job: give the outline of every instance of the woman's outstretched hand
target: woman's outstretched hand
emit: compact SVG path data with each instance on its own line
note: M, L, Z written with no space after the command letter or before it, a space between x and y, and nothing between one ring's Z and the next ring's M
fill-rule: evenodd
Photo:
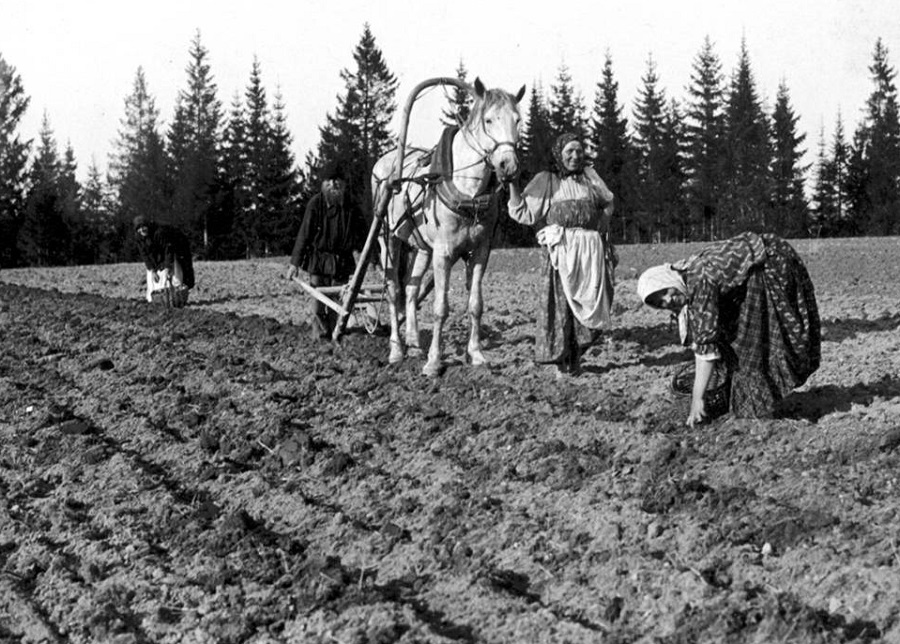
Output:
M692 397L691 409L687 420L687 424L690 428L697 424L701 424L706 419L705 402L701 396L699 399Z

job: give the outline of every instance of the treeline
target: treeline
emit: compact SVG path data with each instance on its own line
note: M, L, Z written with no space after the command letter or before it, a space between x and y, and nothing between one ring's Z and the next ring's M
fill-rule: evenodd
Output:
M594 148L595 166L617 197L613 235L621 242L665 242L721 239L745 230L774 232L786 237L875 235L900 234L900 126L894 70L881 39L877 40L869 71L874 87L852 141L847 142L840 117L829 143L822 132L815 164L804 165L806 134L797 131L798 120L787 85L782 81L770 109L760 99L745 42L741 46L738 63L727 77L708 37L694 60L686 98L682 101L668 98L661 86L652 57L648 62L629 121L620 103L611 57L607 55L590 111L573 86L567 69L563 66L547 97L540 85L532 89L523 146L526 167L532 172L548 165L553 137L567 128L576 131Z
M77 160L70 144L61 153L47 113L36 141L23 140L16 129L29 103L22 80L0 54L0 266L87 264L136 260L130 221L138 214L176 225L189 234L197 255L208 260L288 254L306 202L317 190L320 169L336 161L343 165L355 198L368 207L369 168L396 141L390 126L397 108L396 82L367 24L353 54L355 68L339 72L346 87L321 126L319 144L299 163L293 156L284 103L279 91L268 97L258 61L254 59L246 88L223 107L199 31L190 44L186 84L178 94L170 124L164 128L142 68L138 68L105 175L93 162L82 184L76 177ZM695 58L685 100L668 98L650 58L629 117L619 99L611 55L607 54L589 108L563 64L549 90L536 83L523 110L525 116L520 149L524 181L549 165L552 141L560 132L574 130L582 136L594 156L593 163L618 198L613 235L618 242L709 240L746 230L771 231L789 237L899 234L900 132L894 70L882 41L877 41L869 71L874 85L861 121L849 141L840 117L828 141L822 131L815 165L803 165L806 135L799 132L787 85L783 81L770 108L761 100L744 42L737 64L728 77L708 38ZM533 232L503 217L494 242L500 245L533 244ZM466 91L449 91L441 121L448 126L467 117ZM461 60L455 74L464 81L468 72Z
M75 154L70 145L61 153L46 113L37 142L23 140L15 130L30 101L14 68L0 56L0 266L85 264L130 261L137 259L130 223L137 214L174 225L187 232L198 257L211 259L242 258L289 253L306 201L314 194L318 169L338 155L351 159L358 178L365 159L386 149L389 139L386 128L393 112L393 80L384 66L368 26L354 54L360 72L341 72L348 85L334 117L328 115L317 154L309 153L301 169L291 152L292 136L286 125L286 108L279 92L271 99L264 88L260 63L254 59L248 83L242 95L234 95L228 108L223 108L199 32L191 42L186 87L178 93L171 124L164 129L142 68L138 69L105 176L92 162L83 185L77 179ZM358 84L377 82L381 73L386 81L374 99L355 89ZM356 149L369 151L361 158L342 143L351 138ZM357 119L360 109L373 122L362 124ZM363 184L357 180L353 186L361 195Z

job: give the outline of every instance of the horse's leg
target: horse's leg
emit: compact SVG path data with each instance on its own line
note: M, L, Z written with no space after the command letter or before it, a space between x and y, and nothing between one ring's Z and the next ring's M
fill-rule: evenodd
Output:
M387 244L383 239L379 237L382 265L384 271L387 290L388 311L390 322L390 344L389 363L394 364L402 361L404 357L404 349L399 330L398 304L400 288L397 269L396 254L399 250L399 241L392 237Z
M420 342L418 319L418 301L423 276L426 272L431 262L431 253L426 250L416 250L414 262L409 272L405 291L406 297L406 343L409 357L420 356L422 352Z
M468 305L468 314L470 325L470 332L467 350L472 366L480 366L488 364L488 360L483 353L481 343L481 324L483 309L482 281L488 257L489 250L486 246L473 252L466 264L467 270Z
M451 259L445 254L433 251L432 263L434 282L434 302L433 309L434 315L432 339L426 364L423 368L423 374L434 377L440 375L443 365L442 357L443 329L449 313L448 301L449 277L451 266Z

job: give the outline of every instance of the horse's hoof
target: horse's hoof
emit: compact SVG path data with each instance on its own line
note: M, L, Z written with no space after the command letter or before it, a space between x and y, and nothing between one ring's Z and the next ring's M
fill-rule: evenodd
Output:
M442 364L439 362L427 362L424 366L422 370L423 375L433 378L440 377L442 370Z
M424 352L420 347L416 346L408 346L407 351L407 355L410 357L421 357Z
M396 364L402 362L404 359L404 352L402 347L398 344L392 342L389 357L389 364Z
M476 367L489 366L489 361L481 350L477 350L468 353L470 362L471 365Z

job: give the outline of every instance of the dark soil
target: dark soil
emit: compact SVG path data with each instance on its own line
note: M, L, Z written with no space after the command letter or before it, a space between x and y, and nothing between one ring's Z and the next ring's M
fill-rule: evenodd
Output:
M385 331L369 334L356 322L339 345L312 341L304 314L306 300L282 278L283 262L198 263L198 286L187 309L170 311L142 302L139 265L5 271L0 276L0 642L137 642L488 643L900 642L900 300L898 240L797 242L816 283L824 325L823 368L768 421L723 417L694 429L684 426L688 404L668 389L674 370L689 359L664 315L641 307L634 293L635 276L647 265L688 255L695 246L623 247L616 301L616 327L585 357L585 373L563 380L531 363L538 251L496 251L486 278L485 332L491 368L476 369L464 364L466 336L462 276L454 273L445 373L437 380L420 375L421 359L389 367Z

